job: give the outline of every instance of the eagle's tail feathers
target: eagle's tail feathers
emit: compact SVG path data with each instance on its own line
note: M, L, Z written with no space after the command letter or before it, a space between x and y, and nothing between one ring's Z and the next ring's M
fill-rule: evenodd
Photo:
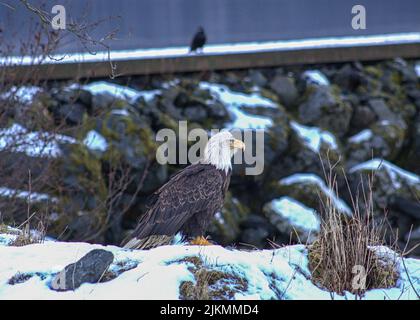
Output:
M133 238L125 244L123 248L128 249L135 249L140 250L151 249L159 246L168 245L172 242L173 238L173 236L161 235L153 235L146 238L141 239L135 238Z

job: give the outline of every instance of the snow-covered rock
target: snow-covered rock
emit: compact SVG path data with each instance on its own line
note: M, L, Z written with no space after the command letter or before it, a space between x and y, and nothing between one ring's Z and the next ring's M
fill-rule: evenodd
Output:
M355 135L350 137L348 140L348 142L353 143L360 143L364 141L366 141L372 138L373 134L371 129L364 129Z
M332 132L339 137L344 136L348 130L352 114L352 109L350 104L339 93L336 87L319 85L320 86L309 86L307 90L308 99L299 106L299 121L306 125L311 125L323 128Z
M338 150L338 145L335 136L331 133L327 131L321 129L317 127L311 127L302 125L294 121L290 122L291 127L303 141L305 145L313 151L319 153L321 149L322 144L326 145L328 149L333 150Z
M91 150L96 150L101 151L103 152L107 150L108 146L108 144L105 138L95 130L90 130L83 141L84 144Z
M355 165L348 170L350 183L355 191L363 183L364 188L367 189L371 175L374 174L374 184L372 197L376 214L383 215L385 209L388 213L390 207L392 213L401 217L398 221L397 227L401 230L410 230L413 224L417 227L416 220L420 215L420 211L415 207L419 205L420 189L420 176L403 169L388 161L377 158Z
M304 173L290 175L280 180L279 184L288 188L288 192L291 197L294 197L299 200L310 206L310 205L315 203L319 204L320 195L323 199L329 198L331 202L339 211L348 215L352 215L352 211L346 203L336 195L334 191L330 189L320 177L314 174Z
M275 199L265 205L263 210L266 216L273 225L283 234L295 236L303 243L309 243L313 241L315 235L319 232L320 226L320 220L317 213L314 209L309 208L292 198L286 197L280 197L282 198Z
M371 160L357 165L351 168L349 171L351 173L363 171L378 171L382 170L385 171L392 182L392 186L396 188L400 188L403 182L409 185L420 185L420 177L413 173L407 171L385 160L376 158Z
M113 246L105 246L82 243L70 243L49 241L20 247L5 246L0 240L0 299L179 299L182 291L183 284L196 281L193 268L204 268L209 272L216 272L219 280L211 287L217 288L219 281L223 284L224 292L230 292L234 299L355 299L355 296L347 292L343 297L321 289L312 283L307 258L307 249L302 245L289 246L274 250L259 250L243 251L214 246L205 247L184 245L165 246L145 251L132 251ZM110 251L115 257L108 272L114 276L104 277L105 281L93 284L86 283L74 291L56 291L52 289L52 278L67 265L73 263L93 249L102 249ZM399 262L400 278L395 288L371 290L365 294L364 299L416 299L416 295L411 285L406 271ZM405 265L412 284L420 291L420 260L405 259Z
M330 83L327 77L321 71L317 70L307 70L303 73L303 77L308 83L313 84L324 86L326 86L330 85Z
M396 123L392 123L388 121L379 121L371 126L370 128L363 130L348 139L348 143L346 144L348 165L352 166L358 163L372 159L372 156L386 159L392 161L399 155L404 143L404 141L406 134L404 127Z
M233 91L224 85L214 83L200 82L200 88L202 89L209 90L212 96L222 102L233 115L234 121L228 125L228 128L246 129L250 128L253 129L263 129L271 127L273 124L273 120L269 117L247 113L240 107L245 107L252 108L256 107L271 108L277 108L276 104L272 101L260 95L259 93L255 92L248 94Z

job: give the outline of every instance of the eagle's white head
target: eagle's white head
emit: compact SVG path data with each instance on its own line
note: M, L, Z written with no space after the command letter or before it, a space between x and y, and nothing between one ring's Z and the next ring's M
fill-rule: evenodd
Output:
M231 133L227 131L223 131L218 133L211 137L206 146L204 152L203 162L208 163L214 165L217 169L225 171L226 173L232 168L231 159L237 150L238 151L240 149L245 150L245 145L242 141L235 139Z

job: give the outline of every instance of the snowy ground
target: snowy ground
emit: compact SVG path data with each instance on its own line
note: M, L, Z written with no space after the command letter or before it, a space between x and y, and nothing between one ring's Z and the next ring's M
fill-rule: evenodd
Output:
M7 245L15 235L0 235L0 299L176 299L180 297L180 286L183 281L195 281L190 269L192 265L187 257L199 257L207 269L220 271L227 275L245 280L246 285L241 289L236 289L234 299L356 299L350 292L343 296L330 294L314 285L310 280L310 273L308 269L307 252L303 245L288 246L277 250L242 251L224 248L220 246L209 246L205 247L182 245L165 246L146 251L132 251L113 246L104 246L81 243L71 243L48 241L41 244L35 244L22 247L12 247ZM125 265L131 268L112 280L95 284L84 284L74 291L58 292L50 288L53 276L67 265L76 261L94 248L101 248L111 252L116 256L109 270L117 272ZM372 290L366 293L364 299L416 299L416 295L400 262L400 278L396 288ZM420 260L404 259L412 283L420 292ZM22 283L8 284L9 280L18 273L28 275Z

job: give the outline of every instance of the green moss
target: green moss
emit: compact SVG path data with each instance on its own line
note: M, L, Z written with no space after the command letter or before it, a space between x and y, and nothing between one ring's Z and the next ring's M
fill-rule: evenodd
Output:
M183 281L180 285L179 292L180 290L180 299L187 300L222 300L234 298L235 294L239 292L243 292L247 290L248 284L246 280L235 275L219 270L211 269L211 266L206 266L200 257L196 256L192 256L176 261L178 263L186 262L190 264L189 270L193 274L195 281Z
M152 130L148 127L141 127L143 128L139 128L139 131L140 137L146 150L145 151L145 155L154 155L156 152L157 146L154 140L154 136Z
M382 77L384 73L382 69L380 67L371 65L365 67L364 70L367 74L373 77L378 79Z
M390 78L391 82L396 86L400 87L402 83L402 77L400 73L396 71L395 71L391 73Z
M63 233L63 230L67 230L66 237L75 237L79 239L90 236L102 228L106 222L106 202L108 195L108 190L102 172L102 163L99 157L82 144L73 144L66 147L67 156L60 159L61 163L56 191L56 195L60 200L57 206L58 217L49 227L49 232L53 235L59 235ZM71 227L72 224L76 225L80 224L77 230Z
M8 226L4 224L0 224L0 234L9 234L9 228Z
M406 130L400 126L395 124L382 125L374 124L371 129L374 135L377 136L382 137L386 143L389 147L390 151L393 151L386 158L390 160L394 160L398 155L400 151L403 142L405 138Z
M279 104L280 104L279 100L278 95L277 95L273 92L270 90L263 88L260 91L261 96L266 98ZM251 94L255 91L251 91L250 94Z
M225 203L221 213L222 218L224 222L220 223L217 219L214 219L212 225L210 229L210 233L218 238L217 241L223 244L227 244L235 241L237 237L240 232L240 225L245 219L249 214L249 209L245 206L237 199L233 197L230 192L228 192L225 199Z
M83 145L75 144L70 146L71 150L68 156L68 161L66 168L69 172L66 174L71 175L76 175L81 188L86 192L94 194L103 199L105 199L106 193L106 187L102 175L102 168L101 161L88 149Z
M120 116L116 116L109 112L102 121L100 130L99 130L109 143L109 147L102 157L104 160L115 164L128 159L123 158L128 148L133 151L138 158L145 157L150 157L155 154L157 146L154 140L154 136L153 132L144 119L138 117Z
M175 131L176 132L178 132L178 122L176 121L168 115L164 113L161 112L159 115L160 115L160 121L163 126L163 127L171 129Z

